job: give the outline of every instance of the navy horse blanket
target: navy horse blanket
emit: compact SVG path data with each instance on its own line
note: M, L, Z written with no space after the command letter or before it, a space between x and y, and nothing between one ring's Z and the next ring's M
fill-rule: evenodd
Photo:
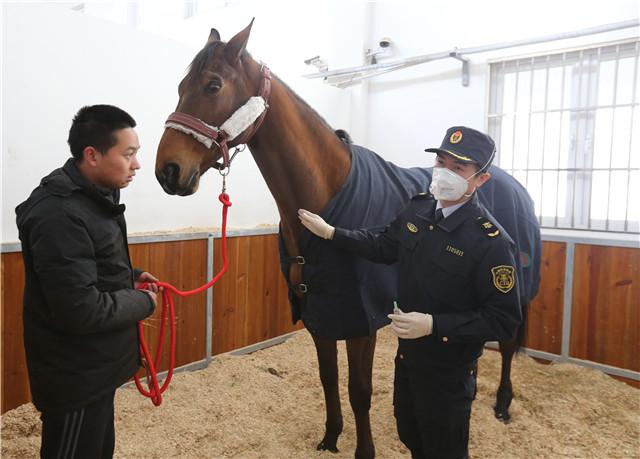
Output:
M349 252L334 248L332 244L305 231L299 242L300 251L305 260L302 270L303 283L307 291L301 303L289 290L293 323L301 318L305 326L314 336L330 339L343 339L367 336L389 323L386 315L391 312L397 289L397 272L394 265L375 264ZM431 170L426 168L402 168L385 160L372 151L358 145L350 145L352 156L350 171L341 191L334 196L320 215L331 225L343 228L381 230L397 216L414 195L427 192L431 179ZM289 262L280 236L281 269L288 281Z
M302 271L303 282L308 290L302 303L293 295L291 289L299 286L290 286L290 298L293 322L302 319L307 329L315 336L331 339L343 339L367 336L389 323L386 315L391 312L397 289L397 273L395 265L375 264L348 252L334 248L332 244L305 231L299 243L300 249L306 261ZM321 217L334 226L350 229L366 228L380 231L397 216L413 196L427 191L431 182L431 168L401 168L387 161L368 149L351 144L352 158L351 168L342 190L333 198L321 213ZM480 201L515 242L516 264L521 300L524 306L537 295L540 283L541 235L532 200L525 188L513 177L496 166L490 166L491 179L478 190ZM287 280L289 264L280 236L281 267Z

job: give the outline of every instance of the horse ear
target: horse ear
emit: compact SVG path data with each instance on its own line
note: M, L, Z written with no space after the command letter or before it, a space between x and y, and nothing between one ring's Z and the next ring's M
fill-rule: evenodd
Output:
M234 37L230 39L225 48L225 55L228 60L233 63L239 60L239 59L246 47L254 20L254 17L246 28L235 35Z
M215 28L211 28L210 34L207 41L207 45L213 42L221 41L221 39L219 33Z

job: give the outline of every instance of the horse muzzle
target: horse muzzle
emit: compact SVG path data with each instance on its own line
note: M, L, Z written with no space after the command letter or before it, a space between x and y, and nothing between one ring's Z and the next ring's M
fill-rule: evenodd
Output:
M196 192L199 184L200 172L196 169L191 170L183 179L185 175L178 164L174 162L169 162L160 169L156 169L156 177L165 192L171 195L187 196Z

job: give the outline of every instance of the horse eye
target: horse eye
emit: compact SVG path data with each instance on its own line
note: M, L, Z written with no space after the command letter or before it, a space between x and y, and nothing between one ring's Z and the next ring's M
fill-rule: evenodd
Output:
M213 80L206 85L206 91L211 92L216 92L221 88L222 84L219 80Z

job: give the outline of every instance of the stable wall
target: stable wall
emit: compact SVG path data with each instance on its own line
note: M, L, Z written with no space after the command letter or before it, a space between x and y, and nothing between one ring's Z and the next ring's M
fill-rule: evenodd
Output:
M568 242L549 240L543 242L540 292L530 305L525 347L535 356L549 360L567 360L595 367L613 374L628 377L635 386L640 382L640 249L626 246L614 247L603 246L594 241ZM276 234L266 229L262 234L232 236L228 242L229 270L211 292L211 348L207 349L207 299L205 293L185 298L176 298L177 331L176 366L204 363L208 357L256 344L301 328L301 323L292 326L286 285L280 272ZM2 413L30 400L22 336L22 292L25 285L21 252L6 252L1 255L3 282L0 294L0 319L2 338L1 391ZM213 244L213 272L218 272L222 265L221 239L205 235L198 238L144 243L146 238L133 238L130 242L132 262L181 289L190 289L205 283L208 278L207 255L209 244ZM152 317L146 320L144 330L154 353L161 313L159 307ZM165 352L159 369L166 370L169 354Z

